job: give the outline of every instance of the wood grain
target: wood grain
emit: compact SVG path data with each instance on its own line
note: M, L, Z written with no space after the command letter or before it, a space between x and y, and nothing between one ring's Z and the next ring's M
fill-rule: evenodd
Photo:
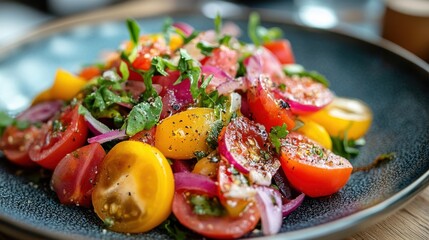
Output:
M383 221L377 224L372 226L365 230L354 235L347 239L352 240L394 240L406 239L417 240L429 240L429 187L428 187L410 203L405 207Z

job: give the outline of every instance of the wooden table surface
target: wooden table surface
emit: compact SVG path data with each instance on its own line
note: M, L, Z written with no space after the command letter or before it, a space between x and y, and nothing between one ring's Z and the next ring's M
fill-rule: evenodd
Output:
M352 240L367 240L371 239L382 240L398 240L403 239L418 240L420 239L429 240L429 186L424 191L415 198L412 202L383 221L371 226L365 230L355 234L347 239Z
M365 240L369 239L384 240L396 240L405 239L418 240L420 239L429 240L429 186L422 192L416 198L402 209L398 211L383 221L369 227L363 231L354 234L346 239L348 240ZM130 1L120 5L115 8L98 12L97 11L87 15L80 16L80 20L83 21L87 18L97 18L98 14L117 16L119 12L130 16L137 15L141 8L139 8L140 4L148 5L148 3L144 1ZM60 23L52 24L52 26L64 24L68 22L73 22L77 18L73 18ZM158 8L158 4L151 5L149 0L150 9L154 10ZM0 232L0 240L7 239L11 239L1 234ZM172 3L170 7L174 7Z

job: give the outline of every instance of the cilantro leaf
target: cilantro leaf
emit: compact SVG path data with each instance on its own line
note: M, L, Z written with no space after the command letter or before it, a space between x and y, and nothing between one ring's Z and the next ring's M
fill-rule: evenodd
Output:
M350 159L355 157L359 154L359 150L358 147L365 145L365 141L363 138L355 140L348 139L347 134L348 133L344 133L344 138L336 137L332 137L331 135L332 145L332 151L336 154L341 156L347 159Z
M170 42L170 33L174 30L172 26L173 21L172 20L171 18L166 18L163 25L162 32L165 40L167 44L167 46Z
M221 34L222 23L222 19L219 13L218 11L214 20L214 27L215 31L218 36Z
M123 81L124 80L128 80L129 76L129 74L128 65L123 61L121 61L120 67L119 69L121 73Z
M213 51L213 50L217 48L217 46L210 45L209 43L202 41L197 43L196 47L201 50L201 53L206 56L211 56L211 55Z
M190 91L192 96L195 101L199 94L198 87L198 83L201 72L201 68L197 65L200 64L190 56L185 49L179 49L180 57L177 68L180 72L181 74L180 76L175 83L176 84L177 84L183 81L188 78L190 81Z
M130 38L135 47L136 46L138 45L139 36L140 32L140 28L136 20L130 18L126 20L127 27L130 35Z
M280 149L281 145L280 139L286 137L289 132L287 129L287 125L285 123L281 126L276 126L272 127L270 133L269 132L269 137L276 150L277 153L280 153Z
M13 124L14 120L13 118L4 112L0 112L0 136L2 136L4 132L7 127Z
M267 28L260 26L260 19L259 15L255 12L254 12L250 14L248 26L248 33L249 37L256 46L259 46L266 42L281 38L282 36L282 31L281 29L276 27L267 29Z
M127 119L126 130L127 135L131 136L143 130L148 130L154 126L159 120L162 109L162 99L158 96L151 102L142 102L134 106L130 112Z

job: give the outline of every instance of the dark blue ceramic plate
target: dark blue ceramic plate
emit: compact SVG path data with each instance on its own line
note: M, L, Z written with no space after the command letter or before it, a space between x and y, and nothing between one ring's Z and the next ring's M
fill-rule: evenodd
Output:
M355 167L369 164L378 154L395 152L397 157L368 172L354 173L344 189L330 197L315 199L306 198L302 206L285 219L278 238L299 239L344 237L387 216L408 201L429 183L429 67L422 62L384 42L372 43L336 32L317 30L295 25L266 12L261 12L265 26L277 26L283 29L286 37L291 41L297 61L309 69L314 69L326 75L337 95L361 99L370 105L374 114L374 122L366 138L367 142L360 155L352 163ZM129 37L123 20L113 21L110 19L123 19L129 16L141 17L140 24L144 32L158 31L162 27L164 16L169 15L178 21L185 21L202 30L213 27L212 19L207 18L197 10L183 10L170 5L149 11L143 7L130 12L126 17L117 9L106 11L104 15L94 14L55 23L35 33L0 53L0 109L15 112L27 106L34 95L51 84L56 69L60 67L72 71L78 70L82 65L97 61L102 50L112 50ZM103 226L92 211L71 206L60 205L55 195L47 186L48 178L36 179L37 174L25 172L2 159L0 163L0 231L18 238L54 239L163 239L169 237L161 227L146 234L126 235L103 230ZM239 26L246 30L247 9L233 9L225 12L226 17L235 18Z

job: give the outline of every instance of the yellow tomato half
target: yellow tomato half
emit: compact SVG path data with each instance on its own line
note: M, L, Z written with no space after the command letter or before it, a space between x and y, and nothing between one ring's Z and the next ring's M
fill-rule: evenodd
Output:
M55 77L53 85L49 88L41 92L33 99L32 103L33 105L40 102L52 100L70 100L78 94L78 93L88 82L82 78L74 75L73 74L62 69L58 69Z
M191 159L195 157L194 153L199 151L208 152L209 148L206 142L207 137L215 120L214 110L209 108L192 108L169 117L163 120L157 127L155 138L155 147L159 149L166 157L176 159Z
M101 164L97 177L97 181L92 194L92 200L95 212L109 227L113 231L132 233L146 232L157 226L161 223L170 215L172 202L174 194L174 180L172 171L168 162L161 152L149 145L141 142L133 141L123 141L114 146L106 156Z
M321 110L313 114L306 116L310 119L320 124L328 131L329 135L336 137L343 137L346 132L348 139L357 139L365 135L371 125L372 119L372 112L368 106L360 100L336 97L333 102Z
M296 131L304 135L320 144L324 147L328 149L332 150L332 141L329 135L329 134L325 128L319 124L305 117L301 117L299 118L304 124L304 126L303 126Z

